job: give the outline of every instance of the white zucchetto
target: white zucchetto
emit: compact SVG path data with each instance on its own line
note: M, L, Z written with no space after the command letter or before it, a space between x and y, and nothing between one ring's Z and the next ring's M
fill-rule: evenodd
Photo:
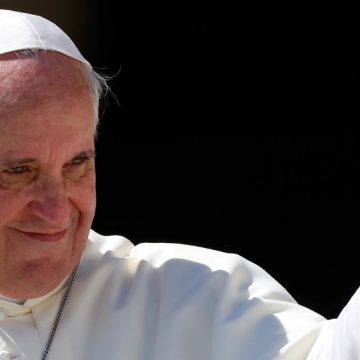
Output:
M0 9L0 54L27 49L37 49L57 51L82 62L91 67L88 61L82 55L76 46L66 33L56 25L50 21L40 16L9 10Z

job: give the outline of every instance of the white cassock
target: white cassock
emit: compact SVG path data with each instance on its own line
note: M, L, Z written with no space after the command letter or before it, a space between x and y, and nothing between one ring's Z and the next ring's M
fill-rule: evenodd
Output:
M125 238L118 236L101 236L91 230L87 247L82 259L78 273L51 349L49 359L60 360L244 360L296 359L349 360L360 359L359 313L359 294L356 294L337 320L328 321L319 315L297 304L282 286L258 266L237 255L186 245L159 243L148 243L135 246ZM23 306L0 299L1 318L0 323L0 344L13 339L18 351L22 351L29 360L40 359L65 288L61 286L43 298L27 300Z

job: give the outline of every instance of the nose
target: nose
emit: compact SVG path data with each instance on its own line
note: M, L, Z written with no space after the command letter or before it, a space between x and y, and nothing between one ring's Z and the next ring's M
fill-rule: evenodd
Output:
M71 208L70 200L64 185L63 179L59 178L59 179L45 174L40 180L39 178L32 193L32 199L28 206L32 214L45 221L50 225L57 228L63 228L67 226L70 218Z

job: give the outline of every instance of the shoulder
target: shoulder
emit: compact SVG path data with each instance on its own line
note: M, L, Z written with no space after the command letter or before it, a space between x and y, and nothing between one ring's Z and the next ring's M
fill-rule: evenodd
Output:
M96 249L99 253L104 254L112 255L116 257L123 257L134 258L151 263L153 267L161 267L172 261L184 262L207 266L211 271L222 270L227 270L230 272L241 264L245 266L256 266L244 258L236 254L227 253L207 248L191 245L179 243L169 243L163 242L155 243L142 243L135 245L123 236L115 235L105 236L91 230L89 236L89 240L92 248Z
M88 238L89 244L92 249L101 254L104 254L110 252L114 254L115 256L124 257L128 256L131 251L134 247L131 241L122 236L116 235L105 236L98 233L93 230L90 230Z
M289 300L293 301L292 297L288 294L284 288L263 269L254 263L237 254L223 252L207 248L184 244L176 243L143 243L135 245L125 238L121 236L104 236L91 231L90 236L90 240L103 255L108 259L126 259L138 275L142 272L156 274L167 279L172 283L176 278L177 282L183 279L189 281L193 278L202 281L213 279L215 278L223 284L227 283L231 283L241 287L250 289L254 296L269 296L272 298L285 297Z
M222 270L228 272L233 272L238 265L251 266L250 262L244 258L236 254L226 253L212 249L179 243L162 243L142 243L135 246L131 252L132 256L140 258L151 263L153 266L158 268L174 262L178 263L195 264L205 266L212 272Z

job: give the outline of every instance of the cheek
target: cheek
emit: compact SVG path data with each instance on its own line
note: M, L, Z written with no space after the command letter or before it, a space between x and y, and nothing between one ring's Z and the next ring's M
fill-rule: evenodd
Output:
M74 205L80 212L88 217L93 217L95 212L96 202L95 176L83 182L78 183L73 187L71 200Z
M14 191L8 190L4 191L0 189L0 229L2 227L16 218L26 206L26 200L22 193L18 191Z

